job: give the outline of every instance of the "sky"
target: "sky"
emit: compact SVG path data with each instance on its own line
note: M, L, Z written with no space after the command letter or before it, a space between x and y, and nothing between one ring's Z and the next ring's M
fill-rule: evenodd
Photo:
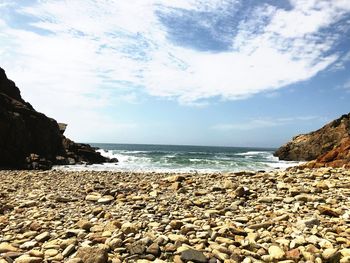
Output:
M132 143L264 147L277 147L291 139L295 135L316 130L328 122L350 111L350 0L344 0L116 0L22 0L16 1L0 0L0 65L21 90L22 96L38 110L60 122L69 124L65 135L79 142Z

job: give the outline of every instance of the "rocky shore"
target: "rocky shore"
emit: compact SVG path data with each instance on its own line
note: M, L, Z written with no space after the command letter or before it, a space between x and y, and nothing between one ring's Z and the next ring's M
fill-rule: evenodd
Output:
M265 262L350 262L350 170L327 168L308 170L204 174L176 174L101 172L73 172L56 170L46 171L0 171L0 263L13 262L22 263L51 262L89 263L120 262Z

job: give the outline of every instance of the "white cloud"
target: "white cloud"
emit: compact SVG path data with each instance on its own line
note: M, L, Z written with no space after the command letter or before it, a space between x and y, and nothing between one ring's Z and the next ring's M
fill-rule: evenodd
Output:
M350 60L350 51L348 51L348 52L344 54L340 57L336 63L334 63L330 69L332 71L336 71L345 69L345 64L349 62Z
M110 104L113 96L113 89L132 90L132 95L123 98L131 103L136 103L137 88L142 88L151 95L168 98L176 98L183 104L202 106L207 98L219 96L225 99L237 99L244 98L263 91L273 91L292 83L309 79L338 60L338 54L330 52L339 37L330 33L326 35L320 31L335 23L350 10L349 1L343 0L291 0L291 10L284 10L268 5L261 5L253 10L249 19L240 22L236 36L231 38L232 48L222 52L201 51L178 45L169 40L169 30L159 19L158 14L181 16L181 9L190 12L206 12L220 17L225 16L232 5L240 7L239 1L229 0L145 0L123 1L76 0L64 1L45 0L34 3L29 6L15 9L19 13L35 17L37 22L31 22L29 26L48 31L48 35L32 31L26 27L14 29L8 22L0 20L0 59L9 76L17 82L26 98L41 111L52 112L53 117L67 119L70 112L76 110L93 112ZM210 28L215 26L216 20L206 22L205 27ZM6 8L7 1L2 1L0 5ZM66 108L65 115L61 114L62 107ZM217 36L227 40L228 35Z
M291 3L294 9L286 11L282 9L276 10L276 11L269 24L266 28L266 31L272 32L286 38L296 38L303 37L309 34L313 34L317 32L322 28L328 27L331 24L339 19L350 10L350 2L345 0L331 0L333 1L325 0L290 0Z
M298 116L300 117L296 117L274 118L276 119L270 118L266 118L254 119L247 122L240 123L218 124L211 127L212 129L220 131L246 130L253 130L257 129L273 127L287 125L292 124L298 122L310 121L320 119L320 117L314 116Z

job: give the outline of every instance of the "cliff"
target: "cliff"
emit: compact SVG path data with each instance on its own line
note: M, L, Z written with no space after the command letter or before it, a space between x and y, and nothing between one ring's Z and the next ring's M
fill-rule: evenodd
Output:
M21 97L20 91L13 81L9 80L6 75L4 70L0 67L0 168L19 169L48 169L54 164L96 163L108 162L108 159L102 156L88 145L75 143L66 138L63 134L66 125L60 125L53 119L48 117L42 113L38 112L27 102Z
M281 147L275 152L275 156L279 157L281 160L296 161L311 161L308 167L318 167L327 166L340 167L346 165L350 162L349 158L350 138L350 112L327 124L319 130L306 134L299 135L295 137L289 142Z

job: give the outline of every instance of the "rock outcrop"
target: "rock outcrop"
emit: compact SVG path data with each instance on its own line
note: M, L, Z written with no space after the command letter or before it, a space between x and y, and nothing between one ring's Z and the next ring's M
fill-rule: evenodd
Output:
M294 161L304 161L319 160L325 163L329 163L336 164L335 160L339 163L346 162L346 159L349 154L349 148L347 148L350 138L350 112L333 121L316 131L306 134L299 135L295 137L289 142L281 147L275 152L275 156L279 157L281 160Z
M331 167L341 167L350 168L350 138L349 138L344 141L338 146L326 153L322 155L315 160L306 163L300 166L300 167L305 168L310 168Z
M48 117L43 114L38 112L27 102L21 97L20 90L16 87L15 83L7 78L4 70L0 67L0 167L12 169L48 169L54 164L96 163L108 162L108 159L102 156L93 148L88 145L75 143L66 138L63 134L66 125L60 125L53 119Z

